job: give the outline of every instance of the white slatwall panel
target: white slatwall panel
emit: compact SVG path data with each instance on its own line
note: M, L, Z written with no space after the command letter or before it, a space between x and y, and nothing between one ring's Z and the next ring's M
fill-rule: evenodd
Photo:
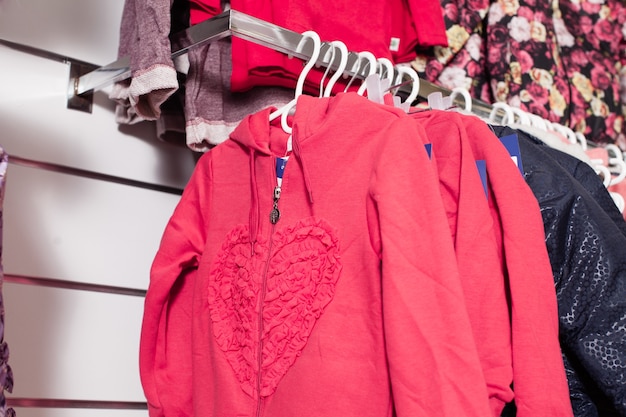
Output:
M146 289L148 282L148 272L166 222L179 198L177 195L138 188L10 164L7 178L4 215L5 223L4 265L6 273L68 280L115 286Z
M16 375L14 397L114 401L145 401L139 382L137 359L142 301L140 297L127 296L6 283L2 291L6 299L7 319L6 336L11 352L10 363Z
M136 180L175 186L183 184L188 177L192 155L181 147L158 141L155 137L155 128L153 123L144 122L130 126L119 126L114 121L114 106L103 91L96 92L92 114L66 109L66 94L69 77L69 65L26 54L0 45L0 60L2 71L0 79L0 138L3 147L13 154L25 158L49 162ZM0 28L4 25L0 19Z
M20 165L9 163L4 204L3 263L5 274L67 280L72 282L145 289L149 278L149 268L166 222L179 199L179 195ZM15 378L14 398L145 402L138 377L138 346L143 297L8 283L2 289L6 308L5 337L11 352L10 361ZM34 56L0 45L0 144L11 156L182 189L192 171L194 158L188 149L158 141L152 122L123 127L115 124L113 104L103 91L96 93L92 114L66 109L69 67L65 64ZM0 0L0 38L57 53L99 65L115 61L123 0ZM146 417L146 410L22 407L15 409L20 417Z
M46 50L69 56L99 65L105 65L116 58L118 39L118 32L123 0L0 0L0 38L26 44Z

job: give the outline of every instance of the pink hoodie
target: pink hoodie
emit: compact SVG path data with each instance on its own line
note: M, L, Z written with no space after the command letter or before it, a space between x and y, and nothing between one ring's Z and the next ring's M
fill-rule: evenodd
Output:
M400 110L375 104L351 92L326 99L300 96L293 122L293 152L287 164L279 200L274 199L276 183L275 160L286 153L286 133L268 123L270 108L246 118L227 140L202 157L168 225L153 265L145 307L140 353L141 376L151 416L202 417L245 416L345 416L364 417L467 416L484 417L490 415L488 395L471 328L436 175L423 146L424 131ZM281 211L280 219L273 225L268 217L274 207Z
M518 417L533 417L541 415L553 417L571 417L573 414L559 340L559 329L557 299L553 276L545 240L544 227L538 202L506 149L484 121L474 116L466 116L462 119L475 158L486 160L490 194L490 205L494 218L501 255L506 267L506 276L510 299L512 340L511 339L515 398Z

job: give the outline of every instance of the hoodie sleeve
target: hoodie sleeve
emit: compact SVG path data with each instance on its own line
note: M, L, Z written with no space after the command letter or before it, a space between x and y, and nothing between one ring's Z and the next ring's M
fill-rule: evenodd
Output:
M204 214L210 192L210 156L206 153L200 160L178 204L165 229L161 242L150 271L150 284L146 295L141 333L139 358L141 383L148 403L150 417L193 417L191 391L191 301L193 293L193 285L205 240L206 221Z
M378 246L382 262L382 293L385 336L396 415L402 417L423 415L483 417L491 415L485 381L482 372L463 295L452 242L434 170L423 146L424 131L405 117L391 129L380 152L370 185L370 193L379 224L379 239L373 246Z

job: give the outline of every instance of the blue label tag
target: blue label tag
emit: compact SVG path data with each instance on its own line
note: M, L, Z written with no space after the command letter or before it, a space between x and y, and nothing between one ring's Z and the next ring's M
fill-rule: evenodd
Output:
M429 159L432 159L432 144L429 143L424 145L428 155Z
M288 158L286 157L279 157L281 158L276 158L276 175L278 179L282 179L283 177Z
M486 161L484 160L477 160L475 161L479 174L482 183L486 198L488 198L488 191L487 176Z
M521 153L517 134L512 134L499 138L502 143L510 154L511 158L518 168L522 175L524 175Z

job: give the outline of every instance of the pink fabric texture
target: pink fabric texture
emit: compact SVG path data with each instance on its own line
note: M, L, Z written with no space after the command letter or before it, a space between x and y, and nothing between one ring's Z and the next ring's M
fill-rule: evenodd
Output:
M250 237L246 227L236 228L231 232L216 259L209 281L209 303L216 342L226 356L242 386L243 391L252 397L260 396L266 397L274 393L279 383L301 354L317 321L333 298L341 269L338 239L334 234L333 229L322 221L305 218L294 226L278 230L272 241L274 254L267 268L265 290L259 285L254 285L255 277L263 275L265 266L265 255L270 252L269 242L257 241L254 254L242 264L241 260L248 257ZM258 365L250 354L254 352L260 333L263 359L261 375L256 370ZM257 320L257 301L260 297L263 304L263 319ZM257 388L257 377L262 380ZM262 320L263 328L257 327Z

